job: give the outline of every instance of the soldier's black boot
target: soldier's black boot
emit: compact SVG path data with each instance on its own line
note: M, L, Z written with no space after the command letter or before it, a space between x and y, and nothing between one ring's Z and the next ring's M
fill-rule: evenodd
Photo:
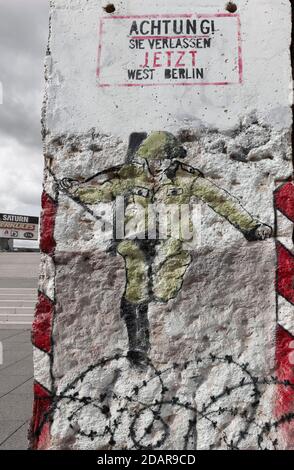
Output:
M141 365L146 364L148 357L148 352L150 347L149 338L148 304L133 304L123 297L121 301L121 315L124 319L126 324L128 334L129 346L128 357L131 362L137 365Z

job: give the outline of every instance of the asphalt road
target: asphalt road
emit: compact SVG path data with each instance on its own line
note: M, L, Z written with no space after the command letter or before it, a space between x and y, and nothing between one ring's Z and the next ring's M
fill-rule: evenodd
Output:
M30 328L24 329L0 330L0 345L3 352L3 365L0 364L0 450L18 450L27 449L27 433L30 419L32 415L33 387L33 371L32 348L30 337ZM37 282L40 257L39 253L0 253L0 289L33 288L37 289Z
M28 448L27 439L27 435L29 423L32 415L33 387L33 371L32 348L30 340L30 330L0 330L0 340L2 344L3 352L3 365L0 366L0 450L24 450Z

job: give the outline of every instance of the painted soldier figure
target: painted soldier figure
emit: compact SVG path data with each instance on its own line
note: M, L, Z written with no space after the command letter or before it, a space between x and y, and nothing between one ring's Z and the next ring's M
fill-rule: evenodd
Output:
M71 196L76 201L90 208L101 202L107 203L123 196L125 209L124 216L127 225L134 219L134 207L140 207L146 214L145 219L150 218L150 205L189 205L192 198L205 203L243 234L248 241L263 240L272 235L272 229L250 215L238 200L206 178L201 171L184 163L187 152L178 139L170 133L160 131L149 134L132 134L126 163L101 172L84 181L63 180L61 185ZM121 314L127 326L129 345L128 357L135 363L144 363L150 348L149 335L148 306L150 302L167 302L176 297L181 288L185 274L191 262L190 252L185 249L183 237L168 236L150 239L150 225L147 230L144 220L144 227L138 227L135 235L118 240L114 240L117 253L124 257L126 279L125 290L121 303Z

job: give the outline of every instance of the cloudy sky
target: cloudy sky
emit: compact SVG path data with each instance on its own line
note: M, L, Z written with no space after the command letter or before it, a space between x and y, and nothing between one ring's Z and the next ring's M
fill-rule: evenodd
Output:
M47 42L48 30L48 0L0 0L0 79L2 87L3 102L0 106L0 168L1 172L0 193L0 212L30 215L39 215L43 165L40 118L44 84L43 75L43 65Z

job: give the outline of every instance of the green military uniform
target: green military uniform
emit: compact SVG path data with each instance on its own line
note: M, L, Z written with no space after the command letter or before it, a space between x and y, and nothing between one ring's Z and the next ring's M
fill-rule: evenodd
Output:
M172 134L165 132L154 132L142 142L136 151L133 160L123 165L101 172L84 182L80 183L73 193L76 200L90 206L103 202L113 201L119 196L123 196L125 201L125 219L127 225L132 219L134 206L140 207L145 212L144 223L150 216L150 204L154 207L158 204L178 206L189 204L192 198L201 200L243 233L248 240L262 239L270 235L257 229L262 225L246 211L237 199L204 177L200 171L182 162L186 152L179 142ZM128 326L130 356L146 355L149 348L148 306L151 301L166 302L175 297L181 288L186 270L191 262L191 254L184 249L181 234L176 239L171 236L166 239L149 240L145 223L138 230L139 236L120 240L117 245L117 252L124 258L126 270L126 286L122 304L122 313ZM168 159L168 164L155 174L150 168L154 162L166 162Z

